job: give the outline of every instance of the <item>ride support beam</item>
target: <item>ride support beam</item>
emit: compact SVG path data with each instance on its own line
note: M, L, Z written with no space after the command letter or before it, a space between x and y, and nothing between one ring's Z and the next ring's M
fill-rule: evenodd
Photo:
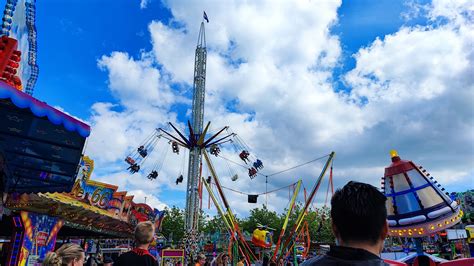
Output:
M223 128L207 140L200 146L203 146L204 147L209 143L215 138L223 131L229 127L227 126L226 126Z
M281 230L277 243L275 248L274 253L272 260L275 260L277 255L279 252L279 250L282 238L285 234L289 219L290 215L296 201L296 199L300 189L302 181L300 179L297 183L297 185L291 200L289 208L285 218L284 223Z
M172 138L172 140L176 141L179 144L184 147L189 148L189 145L185 144L188 142L185 143L183 142L179 139L174 136L163 129L160 128L160 130L168 136Z
M191 144L185 136L170 122L168 122L171 127L175 130L182 139L183 141L187 143L188 146L192 146Z
M235 241L238 245L239 244L239 240L236 235L234 230L234 226L233 226L231 221L229 221L230 217L227 216L220 205L210 186L206 181L204 177L201 177L201 182L203 183L207 190L219 214L223 220L231 237L231 243ZM239 249L244 257L250 263L248 256L239 246Z
M310 205L318 189L325 174L335 155L335 151L332 151L329 156L329 157L324 166L309 196L306 201L304 206L299 215L293 228L290 232L290 235L294 235L298 230L306 214L306 212ZM285 243L282 250L283 251L282 253L286 250L292 238L288 238ZM279 260L282 256L282 254L281 253L278 257Z
M229 220L229 223L233 226L234 230L242 241L243 246L251 257L251 259L255 260L255 256L245 240L241 232L236 219L229 205L222 188L218 177L214 168L207 152L205 149L202 149L202 153L208 166L208 168L215 181L216 186L218 190L220 196L226 209Z

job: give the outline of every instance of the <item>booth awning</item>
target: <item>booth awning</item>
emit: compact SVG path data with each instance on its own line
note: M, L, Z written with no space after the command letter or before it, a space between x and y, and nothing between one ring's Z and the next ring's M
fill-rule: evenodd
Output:
M119 237L131 237L134 227L128 222L119 219L111 212L91 205L87 203L75 199L65 193L40 193L38 194L24 194L20 195L16 194L11 196L6 204L7 208L14 211L27 211L44 214L51 216L57 217L63 220L66 226L87 231L95 232L104 235Z
M70 191L74 183L86 138L90 133L90 126L10 86L0 80L0 181L0 190L8 192L30 193L45 192L57 192Z

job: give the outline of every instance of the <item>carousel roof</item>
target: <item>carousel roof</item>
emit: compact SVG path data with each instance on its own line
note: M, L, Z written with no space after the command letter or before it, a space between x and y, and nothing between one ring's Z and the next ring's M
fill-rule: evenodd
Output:
M90 127L84 123L34 98L29 95L10 86L0 80L0 180L3 179L0 189L9 192L29 193L34 192L55 192L70 191L74 182L86 137L90 135Z

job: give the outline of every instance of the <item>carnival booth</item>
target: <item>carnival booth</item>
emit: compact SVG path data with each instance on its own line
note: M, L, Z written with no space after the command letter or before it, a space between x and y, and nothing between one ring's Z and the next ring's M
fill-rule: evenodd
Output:
M42 260L46 253L54 249L56 236L64 232L63 236L88 236L118 238L131 238L135 226L138 222L150 220L155 222L158 227L162 217L162 213L145 204L137 204L133 202L133 196L127 196L125 192L117 192L117 186L90 180L90 176L93 170L94 162L85 156L80 164L79 174L70 193L35 193L23 194L15 193L10 195L5 206L12 211L11 219L13 220L14 226L11 251L6 265L24 265Z
M83 150L86 140L90 133L90 127L81 121L37 99L32 96L39 71L37 63L37 34L35 24L36 2L29 0L6 0L0 32L0 236L2 241L11 236L8 249L8 257L4 259L6 245L2 244L0 255L0 265L34 265L43 259L46 253L54 249L57 236L97 236L130 237L136 222L147 220L155 221L159 212L144 204L135 204L132 196L128 196L126 192L117 192L117 186L89 180L93 167L93 161L83 155Z

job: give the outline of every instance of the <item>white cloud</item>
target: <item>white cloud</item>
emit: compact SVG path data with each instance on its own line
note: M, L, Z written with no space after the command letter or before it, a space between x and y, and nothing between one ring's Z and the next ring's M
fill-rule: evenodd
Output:
M148 54L142 53L140 60L135 60L126 53L120 52L112 52L110 56L103 56L98 62L98 66L103 70L109 71L109 87L114 95L119 99L124 106L131 109L141 109L141 106L148 105L163 107L169 107L175 100L167 85L160 83L161 76L158 70L152 66L152 60Z
M157 182L150 182L142 175L130 175L124 172L123 158L156 127L168 121L177 122L177 112L190 107L189 99L183 97L192 86L195 46L203 8L212 22L206 25L208 50L205 119L213 122L213 132L227 124L244 139L265 164L264 173L272 173L328 153L333 149L337 152L334 171L335 186L341 186L351 179L362 180L378 186L385 165L389 164L388 150L398 148L402 157L424 164L429 171L449 175L439 180L464 183L471 178L474 158L473 83L472 72L474 55L472 46L473 32L469 2L435 2L427 8L432 23L427 26L404 27L396 32L378 39L354 55L357 66L345 75L345 82L352 91L336 93L333 83L333 71L341 62L341 45L337 36L331 35L330 29L337 21L338 1L254 2L168 1L167 5L173 16L170 26L154 20L149 25L153 50L135 59L123 52L114 52L101 58L97 65L109 74L109 88L119 103L95 103L91 120L93 128L87 151L96 159L101 180L123 184L128 189L156 197L157 202L180 202L174 198L162 198L160 193L167 190L184 192L185 184L177 186L172 183L183 167L180 156L168 160ZM265 180L260 176L251 181L246 175L246 170L217 158L215 164L224 185L249 193L265 191ZM324 162L319 162L269 179L268 190L292 183L301 177L309 192ZM243 216L251 206L240 195L228 192L232 208ZM288 200L284 193L269 196L270 209L283 210ZM237 155L227 146L224 155L238 161ZM230 180L228 172L239 172L240 178L236 183ZM325 188L316 197L320 205L324 200ZM448 20L444 23L437 23L439 16ZM462 185L450 184L451 188L462 189ZM265 202L262 195L258 204ZM425 162L432 162L430 169ZM170 148L164 143L162 149Z
M161 210L162 210L166 207L168 207L168 205L162 202L156 197L145 192L146 191L140 190L132 190L127 194L134 195L134 197L133 201L137 203L145 203L156 209Z
M353 88L352 97L366 97L372 102L378 104L384 102L398 104L405 101L426 100L431 100L443 94L453 86L453 82L466 80L465 76L471 66L470 62L468 44L473 35L467 28L463 28L458 31L448 26L433 29L420 27L412 28L403 28L395 34L386 36L384 40L377 39L370 47L362 49L355 55L358 66L347 75L347 81Z

